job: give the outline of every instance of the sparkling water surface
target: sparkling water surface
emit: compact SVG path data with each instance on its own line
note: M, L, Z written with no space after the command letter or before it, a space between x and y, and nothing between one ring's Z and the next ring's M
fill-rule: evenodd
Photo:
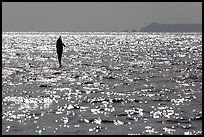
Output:
M38 135L83 134L97 134L150 135L193 135L202 134L202 33L152 33L130 32L3 32L2 37L2 134L34 134ZM62 36L62 40L66 46L63 53L62 60L62 68L59 68L56 51L56 41L60 34Z

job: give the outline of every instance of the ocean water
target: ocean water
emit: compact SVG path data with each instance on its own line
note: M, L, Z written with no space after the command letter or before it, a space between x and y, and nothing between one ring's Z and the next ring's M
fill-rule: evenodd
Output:
M90 135L94 134L99 135L170 135L198 135L202 134L202 33L152 33L130 32L2 32L2 134L30 135L67 135L71 134ZM62 36L62 40L66 46L64 49L62 60L62 68L59 68L56 51L56 41L60 34Z

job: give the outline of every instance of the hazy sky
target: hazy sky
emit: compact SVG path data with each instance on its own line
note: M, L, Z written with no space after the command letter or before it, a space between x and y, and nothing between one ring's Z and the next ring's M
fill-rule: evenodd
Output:
M164 23L202 23L202 2L2 2L2 30L5 31L122 31L127 30L131 31L133 29L139 30L143 27L153 22Z

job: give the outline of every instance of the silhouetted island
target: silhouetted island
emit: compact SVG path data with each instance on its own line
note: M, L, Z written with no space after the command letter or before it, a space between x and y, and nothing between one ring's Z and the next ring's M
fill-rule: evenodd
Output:
M142 28L140 31L141 32L202 32L202 24L166 24L156 23L152 23L148 25L147 26Z

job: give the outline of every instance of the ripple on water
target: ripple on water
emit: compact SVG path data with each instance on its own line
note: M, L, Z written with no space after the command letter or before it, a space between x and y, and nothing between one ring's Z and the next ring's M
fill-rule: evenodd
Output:
M35 134L39 135L50 134L119 134L142 135L178 134L193 135L202 134L202 96L201 92L202 86L202 50L201 33L144 33L116 32L118 33L98 32L93 33L87 32L33 32L11 33L7 32L2 34L2 120L2 134ZM63 68L58 68L57 56L52 52L56 50L56 46L50 46L55 44L59 34L62 36L63 42L70 44L64 50L62 61Z

